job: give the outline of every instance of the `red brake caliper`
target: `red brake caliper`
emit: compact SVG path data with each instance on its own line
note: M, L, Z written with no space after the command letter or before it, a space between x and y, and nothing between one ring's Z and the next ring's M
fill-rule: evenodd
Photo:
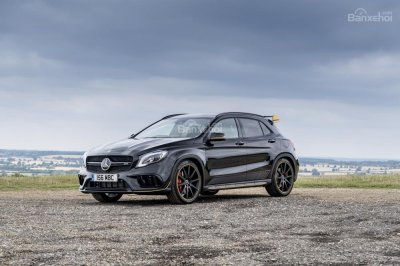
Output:
M178 189L179 193L182 193L182 186L179 186L183 183L182 182L181 176L183 176L183 171L181 171L178 175L177 181Z

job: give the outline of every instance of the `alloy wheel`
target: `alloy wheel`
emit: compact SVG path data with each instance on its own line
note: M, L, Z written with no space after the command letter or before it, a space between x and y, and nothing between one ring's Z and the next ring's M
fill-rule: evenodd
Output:
M290 192L292 188L293 184L293 180L294 175L293 168L290 164L290 163L285 160L278 165L278 166L275 173L275 178L277 187L280 191L280 192L284 194Z
M177 191L178 191L181 198L186 201L191 201L197 197L199 193L201 186L200 180L200 175L197 169L190 164L185 164L187 165L184 165L178 170L177 175L176 183L177 187Z

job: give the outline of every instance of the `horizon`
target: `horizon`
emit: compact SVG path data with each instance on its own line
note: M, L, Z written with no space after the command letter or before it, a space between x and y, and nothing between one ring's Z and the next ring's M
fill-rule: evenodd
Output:
M335 157L315 156L304 156L298 155L299 160L300 159L320 159L325 160L346 161L372 161L370 162L377 161L399 161L400 163L400 158L357 158L339 157ZM29 152L55 152L60 153L64 152L69 153L82 153L82 154L87 151L71 150L47 150L27 149L4 149L0 147L0 151L4 150L7 151Z

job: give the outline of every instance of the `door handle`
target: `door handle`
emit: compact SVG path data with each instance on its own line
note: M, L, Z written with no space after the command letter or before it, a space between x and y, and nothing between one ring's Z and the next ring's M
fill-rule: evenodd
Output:
M239 141L239 142L234 143L239 146L241 146L245 144L243 141Z
M274 139L270 139L269 138L268 143L275 143L277 141Z

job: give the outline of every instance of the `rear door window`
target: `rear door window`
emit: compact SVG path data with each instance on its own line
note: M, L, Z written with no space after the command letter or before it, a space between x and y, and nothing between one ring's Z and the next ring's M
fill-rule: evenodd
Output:
M260 125L259 121L253 119L239 118L240 123L242 127L243 134L245 138L260 137L264 135Z

